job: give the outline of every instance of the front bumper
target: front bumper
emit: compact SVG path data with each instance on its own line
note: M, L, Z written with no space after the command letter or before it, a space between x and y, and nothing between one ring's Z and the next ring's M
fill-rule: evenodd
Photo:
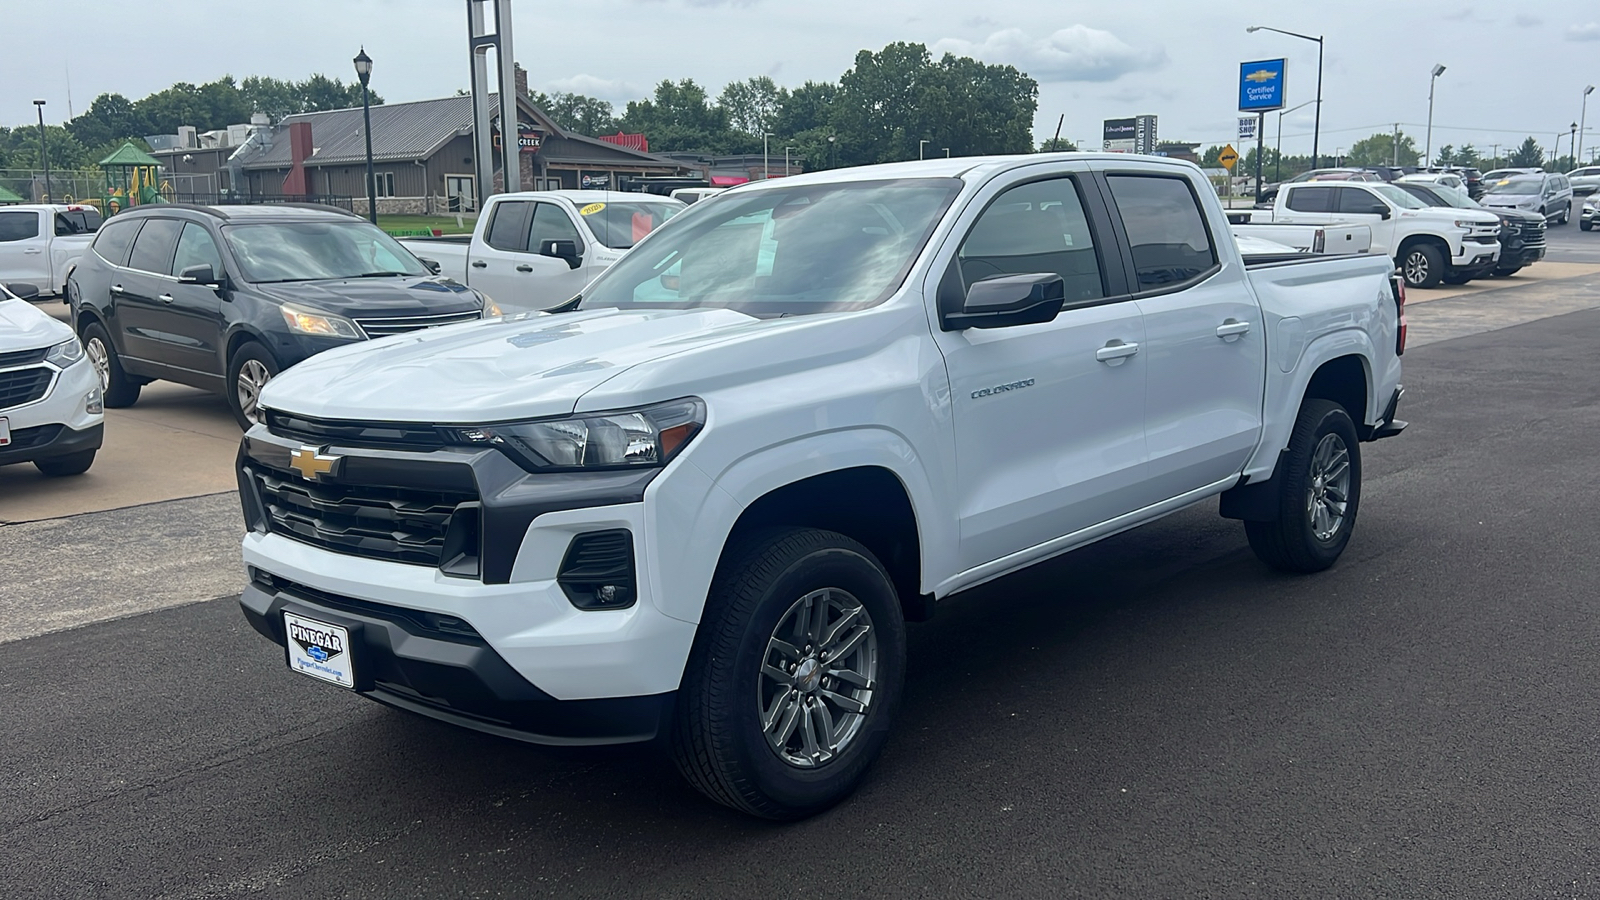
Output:
M1450 264L1452 270L1463 273L1478 274L1488 272L1494 268L1500 255L1501 249L1497 240L1492 243L1482 243L1475 241L1463 241L1459 251L1453 255Z
M104 414L88 412L89 398L99 390L99 381L92 364L84 359L62 369L56 369L56 374L44 397L27 404L0 410L0 416L7 419L13 440L12 444L0 450L0 465L24 462L100 448L102 442Z

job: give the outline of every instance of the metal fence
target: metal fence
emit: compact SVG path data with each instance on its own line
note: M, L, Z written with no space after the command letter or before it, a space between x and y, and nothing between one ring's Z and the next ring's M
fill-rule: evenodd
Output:
M354 199L345 195L316 194L298 195L276 194L259 194L241 195L218 193L186 192L163 192L169 202L203 205L252 205L275 204L316 204L338 208L353 213Z
M62 170L54 169L50 172L48 194L43 170L17 169L0 169L0 189L21 198L21 202L36 203L45 202L47 198L53 202L74 202L102 197L106 188L105 174L98 169L80 170Z

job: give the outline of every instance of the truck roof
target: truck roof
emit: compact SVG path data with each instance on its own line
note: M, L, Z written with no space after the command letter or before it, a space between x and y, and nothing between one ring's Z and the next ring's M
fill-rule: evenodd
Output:
M778 187L789 184L823 184L903 178L983 177L1014 168L1055 161L1094 161L1112 163L1137 163L1143 165L1162 165L1200 171L1187 161L1162 157L1102 152L1068 152L940 158L825 170L784 178L746 183L729 189L736 191L759 190L769 186Z

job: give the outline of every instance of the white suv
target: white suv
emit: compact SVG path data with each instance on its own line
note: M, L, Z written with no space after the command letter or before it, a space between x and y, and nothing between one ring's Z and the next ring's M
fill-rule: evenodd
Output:
M90 467L102 442L103 412L101 385L94 366L86 362L84 349L71 328L18 297L18 293L37 295L37 288L30 285L0 285L0 465L31 462L46 476L80 475Z

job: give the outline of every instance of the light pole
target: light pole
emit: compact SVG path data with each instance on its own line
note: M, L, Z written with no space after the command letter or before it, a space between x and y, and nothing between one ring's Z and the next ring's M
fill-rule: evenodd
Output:
M1431 165L1431 134L1434 100L1434 87L1436 80L1447 68L1441 64L1436 64L1431 70L1426 144L1425 155L1423 161L1425 167Z
M1574 153L1574 159L1576 164L1581 166L1581 156L1583 132L1586 126L1586 107L1588 95L1595 90L1595 86L1591 85L1585 87L1582 97L1582 104L1578 137L1579 142Z
M1289 109L1278 111L1277 134L1275 153L1276 157L1275 166L1275 182L1281 182L1281 142L1283 117L1288 113L1295 111L1316 101L1307 101Z
M946 147L942 148L945 158L950 158L950 148Z
M790 153L793 148L792 146L785 146L785 154L784 177L788 177L791 173L790 164Z
M374 172L370 117L370 100L368 88L373 62L365 53L363 45L353 61L362 88L367 192L369 202L368 219L375 226L377 222L376 201L376 185ZM515 140L514 129L508 129L506 123L502 122L502 141Z
M1247 33L1264 30L1316 42L1319 48L1316 106L1316 113L1314 127L1312 169L1318 168L1320 164L1319 148L1320 130L1320 113L1322 102L1322 80L1324 43L1322 35L1316 37L1264 26L1253 26L1246 27Z
M52 198L52 189L49 168L45 126L43 119L43 109L47 100L37 99L33 101L38 113L39 133L41 148L41 160L43 168L45 183L44 202L49 203Z
M836 135L830 134L827 138L829 149L829 165L830 169L836 167L836 155L835 151L836 141Z
M1578 133L1578 123L1575 122L1570 124L1569 139L1569 154L1571 154L1574 162L1573 168L1577 168L1577 158L1575 146Z
M932 141L925 139L919 139L919 160L924 159L924 147Z
M768 143L768 139L774 134L770 133L763 133L763 149L764 165L763 180L770 180L770 157Z

